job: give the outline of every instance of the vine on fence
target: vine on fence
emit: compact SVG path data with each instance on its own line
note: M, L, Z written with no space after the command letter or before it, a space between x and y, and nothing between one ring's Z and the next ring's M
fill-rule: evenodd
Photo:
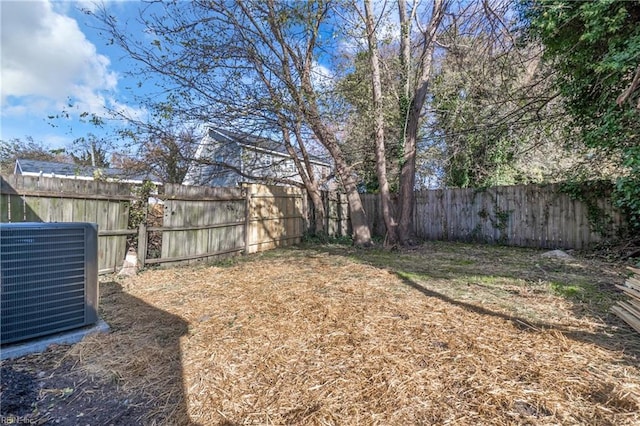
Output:
M156 192L157 186L150 181L146 180L140 185L134 186L132 191L135 198L130 204L128 229L137 229L140 224L144 222L146 223L148 211L148 201L150 196ZM127 237L127 247L137 247L138 234L134 234Z
M504 245L508 240L508 236L506 232L510 216L513 210L504 210L498 205L497 200L494 199L494 213L493 218L488 211L484 208L478 212L479 217L486 220L487 219L489 220L493 228L499 231L500 235L497 242Z
M605 209L599 206L598 202L604 198L610 196L614 188L611 182L603 180L596 180L594 181L571 181L565 182L560 185L560 192L567 194L574 200L582 202L587 207L587 216L591 229L604 237L612 237L615 231L613 218Z
M493 228L499 231L500 235L497 241L498 243L503 244L508 243L508 236L506 232L511 214L514 210L513 209L509 210L502 209L498 202L497 197L485 188L477 188L474 192L474 197L481 193L488 195L493 204L493 217L484 207L478 212L478 216L484 220L489 220ZM471 233L476 234L480 231L477 225L475 229Z

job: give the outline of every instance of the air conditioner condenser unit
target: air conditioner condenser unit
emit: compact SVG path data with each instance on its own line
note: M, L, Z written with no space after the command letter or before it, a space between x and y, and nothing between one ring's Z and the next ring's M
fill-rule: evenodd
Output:
M98 226L92 223L1 223L0 231L0 344L6 344L49 335L94 324L98 321Z

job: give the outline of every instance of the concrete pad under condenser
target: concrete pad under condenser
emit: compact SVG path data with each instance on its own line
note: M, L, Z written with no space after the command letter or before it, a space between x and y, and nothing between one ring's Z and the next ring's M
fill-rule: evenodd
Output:
M100 320L92 326L86 327L36 339L7 345L0 348L0 360L16 358L35 353L44 352L51 344L64 345L68 345L76 343L80 341L87 335L94 333L107 333L110 329L108 324L102 320Z

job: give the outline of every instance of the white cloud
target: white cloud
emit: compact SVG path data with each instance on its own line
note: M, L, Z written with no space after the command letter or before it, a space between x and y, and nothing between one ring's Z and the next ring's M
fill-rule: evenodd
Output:
M128 120L139 121L146 121L148 117L148 110L145 108L139 108L124 104L118 102L114 100L111 100L110 105L111 110L119 117L124 118Z
M70 98L79 110L101 115L106 113L105 106L113 102L108 95L116 90L118 76L110 67L110 58L98 53L94 44L89 41L81 30L76 20L54 10L51 3L45 0L36 1L18 1L2 2L1 97L3 115L15 115L28 110L31 114L60 110Z
M316 61L313 61L311 69L311 76L312 84L316 90L328 90L332 88L335 84L336 76L330 68L321 64Z

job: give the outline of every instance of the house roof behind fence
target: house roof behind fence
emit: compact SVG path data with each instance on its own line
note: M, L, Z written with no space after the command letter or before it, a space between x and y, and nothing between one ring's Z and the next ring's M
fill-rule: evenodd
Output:
M108 179L138 182L149 180L156 184L161 182L161 179L151 173L137 173L115 168L105 168L89 166L83 166L75 164L23 159L16 159L15 174L26 174L33 175L40 174L48 176L69 177L87 178L94 179L98 174Z
M218 142L227 143L232 142L247 148L261 150L281 155L285 157L291 157L283 142L279 142L268 138L260 137L245 133L234 132L217 128L210 127L209 136ZM310 161L331 167L330 164L327 160L317 156L309 155ZM296 152L300 158L302 158L302 154L298 148Z

